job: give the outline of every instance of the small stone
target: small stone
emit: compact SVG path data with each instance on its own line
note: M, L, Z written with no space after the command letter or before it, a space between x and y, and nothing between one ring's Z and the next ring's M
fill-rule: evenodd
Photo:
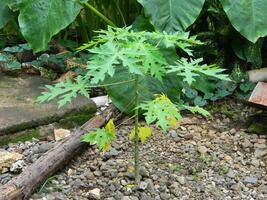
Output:
M225 175L230 178L235 178L235 174L232 169L229 169L228 173Z
M124 196L120 199L123 200L138 200L138 198L134 196Z
M88 194L88 198L91 200L100 200L100 198L101 200L100 189L96 188L94 189L89 191Z
M161 193L160 196L161 199L164 200L169 200L170 198L170 194L166 193Z
M154 192L155 188L154 184L152 179L146 179L145 181L147 184L147 190L151 192L152 194Z
M74 170L70 168L71 169L68 169L67 173L68 177L72 176L74 174Z
M198 146L198 152L202 154L206 154L208 150L205 146Z
M149 196L147 195L149 194L141 193L141 195L140 200L154 200Z
M266 194L267 192L267 185L261 184L258 188L259 192Z
M177 180L181 185L184 185L185 183L185 177L183 176L179 176L178 175Z
M236 134L236 129L234 128L233 128L228 132L233 135L235 132Z
M226 155L224 158L224 162L225 161L230 164L231 164L233 160L231 156Z
M140 169L140 175L143 177L149 177L149 173L147 169L143 166L141 166Z
M85 177L90 180L94 178L94 174L92 173L90 169L86 169L84 173Z
M141 181L138 186L138 189L142 190L146 190L148 186L148 183L143 181Z
M252 159L251 162L252 165L256 167L259 167L260 165L260 161L257 159Z
M243 143L242 142L242 146L245 148L248 148L253 146L251 142L247 139L245 139Z
M110 159L109 158L117 156L119 154L119 150L118 152L115 148L111 148L111 150L105 153L104 156L106 159Z
M17 161L11 165L10 170L10 171L14 173L18 173L22 171L23 167L26 166L25 162L23 160L19 160Z
M83 183L80 179L76 179L72 184L72 185L74 188L78 188L82 186L83 184Z
M44 153L48 151L49 150L54 147L54 144L52 143L44 143L40 145L39 148L39 153Z
M59 141L69 136L70 136L70 130L64 129L55 129L54 132L54 136L56 141Z
M1 151L0 152L0 172L4 173L4 171L12 166L12 164L21 159L22 159L23 155L18 153L13 152Z
M177 132L174 130L170 130L170 134L172 138L177 138L178 136Z
M266 144L264 143L255 143L254 146L254 148L265 149L267 148Z
M257 148L254 153L255 157L258 158L265 156L267 154L267 150L265 150Z
M258 178L254 177L246 177L244 181L244 183L257 184L258 180Z
M95 170L93 174L98 177L102 175L101 171L97 170L96 171Z
M241 187L239 183L234 183L236 184L231 185L230 189L234 191L238 191L242 188Z

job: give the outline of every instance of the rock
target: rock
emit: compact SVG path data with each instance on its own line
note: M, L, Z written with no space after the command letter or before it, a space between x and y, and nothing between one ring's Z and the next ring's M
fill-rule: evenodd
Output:
M149 173L147 169L145 168L147 167L141 166L140 169L140 175L143 177L149 177Z
M118 152L115 148L111 148L111 150L105 153L104 156L106 159L110 159L109 158L117 156L119 154L119 150Z
M46 125L39 127L39 131L40 137L44 138L48 136L53 134L55 128L54 124L48 124L50 125Z
M235 178L235 174L232 169L229 169L228 173L225 175L230 178Z
M155 189L154 183L152 179L146 179L145 181L147 184L147 189L150 193L154 193Z
M39 146L39 153L44 153L48 151L49 150L54 147L54 144L52 143L48 143L46 142L42 144Z
M23 155L18 153L13 152L1 151L0 152L0 172L2 171L3 174L3 171L6 171L6 169L10 168L12 165L13 164L17 161L23 158Z
M161 193L160 196L161 199L164 200L170 200L170 194L166 193Z
M132 196L123 196L121 200L139 200L138 197Z
M75 188L79 188L83 185L85 184L79 179L75 179L77 180L73 181L71 185Z
M185 183L185 177L183 176L179 176L178 175L177 180L181 185L184 185Z
M246 138L242 144L241 144L244 148L248 148L253 146L253 144L247 139Z
M172 138L177 138L178 136L177 132L174 130L170 130L170 134Z
M94 176L93 171L92 173L90 169L86 169L88 170L85 170L84 174L86 178L90 180L94 178Z
M100 177L102 174L102 172L98 170L96 170L96 172L95 170L93 174L98 177Z
M25 162L23 160L19 160L17 161L11 165L10 170L10 171L14 173L18 173L22 171L23 167L26 166Z
M148 183L143 181L141 181L138 185L138 189L141 190L146 190L148 186Z
M241 189L241 185L238 183L234 183L236 184L232 184L230 188L231 190L236 191L240 191Z
M8 182L10 179L11 181L12 175L8 173L3 173L5 174L0 174L0 184L4 184Z
M55 129L54 132L54 136L56 141L59 141L69 136L70 136L70 130L64 129Z
M89 191L88 194L88 199L93 200L100 200L101 199L100 190L99 188L95 188L95 189Z
M206 154L208 150L205 146L198 146L198 152L202 154Z
M257 148L254 153L255 157L258 158L265 156L267 154L267 150L265 149L261 149Z
M52 123L61 119L65 116L73 115L73 113L83 112L94 113L96 110L96 106L94 102L86 97L78 96L73 101L62 108L58 109L57 101L52 101L42 104L36 104L36 98L40 95L43 90L44 86L52 84L50 81L39 76L19 75L21 76L15 77L7 76L0 73L0 116L5 116L0 118L0 136L10 131L15 132L25 129L30 128L37 125L47 124Z
M140 200L153 200L152 197L151 198L148 194L144 193L141 193Z
M251 177L247 177L244 179L244 183L257 184L258 180L258 178L256 177L249 176Z
M258 188L259 192L266 194L267 192L267 185L261 184Z
M225 161L230 164L232 164L233 160L231 156L226 155L224 158L224 162Z

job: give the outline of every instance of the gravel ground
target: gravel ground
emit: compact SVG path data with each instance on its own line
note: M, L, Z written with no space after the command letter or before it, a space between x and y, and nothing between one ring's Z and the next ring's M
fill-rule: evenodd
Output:
M230 199L241 200L267 200L267 169L266 162L267 154L266 135L245 134L245 128L242 122L246 113L242 106L238 105L242 111L234 119L228 117L224 114L214 114L212 119L207 119L187 115L179 127L165 135L155 127L153 136L145 145L141 146L141 156L142 164L141 171L142 179L137 188L133 186L133 164L132 145L128 138L128 133L132 129L132 125L124 125L119 128L117 141L113 142L111 150L105 154L101 153L94 147L89 148L76 158L71 161L66 167L54 176L50 178L32 195L31 199L52 199L75 199L79 200L88 199L127 200L206 200L226 200ZM55 142L34 141L10 145L3 147L9 151L23 152L24 157L24 168L53 146ZM8 181L16 172L6 172L0 176L0 185Z

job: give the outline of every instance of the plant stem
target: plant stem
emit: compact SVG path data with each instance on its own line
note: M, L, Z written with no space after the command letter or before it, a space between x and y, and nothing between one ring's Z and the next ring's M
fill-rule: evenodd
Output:
M135 129L134 146L134 151L135 169L135 184L137 185L139 183L140 179L140 168L139 151L139 138L138 134L139 118L139 108L138 110L139 102L139 75L136 75L135 78L135 113Z
M84 43L89 41L89 38L87 32L86 27L83 20L82 15L82 13L80 13L78 17L78 23L81 31L82 39L82 40Z
M113 22L100 12L94 7L90 4L88 3L84 3L85 6L98 16L103 20L109 25L113 27L117 27Z

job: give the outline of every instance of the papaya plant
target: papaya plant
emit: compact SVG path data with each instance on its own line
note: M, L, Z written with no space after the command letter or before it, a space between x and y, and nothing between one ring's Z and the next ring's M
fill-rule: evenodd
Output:
M52 86L47 86L48 91L43 92L37 99L39 103L58 97L59 106L62 106L69 102L79 94L89 97L90 89L96 87L105 87L119 109L129 114L135 121L133 130L129 134L129 138L134 140L135 180L137 184L140 180L139 169L140 171L139 142L145 143L152 134L152 129L148 126L153 122L166 133L170 128L175 127L178 121L182 119L181 110L185 109L206 116L210 116L207 111L197 106L193 107L185 104L181 104L174 93L179 89L178 85L185 81L189 86L195 81L197 77L204 75L224 80L229 80L227 75L223 74L223 70L214 65L205 65L202 59L194 59L191 46L202 44L188 33L182 32L175 32L171 34L164 32L134 32L131 27L121 28L116 28L108 27L108 30L98 31L99 35L92 41L80 48L87 49L92 55L88 62L86 74L78 76L75 82L68 80L59 83ZM112 140L116 139L115 126L111 120L104 129L95 129L82 137L83 141L98 145L100 150L107 151L109 148ZM175 60L170 60L168 51L175 50L177 47L188 55L188 58L183 58L176 55ZM125 88L127 92L122 95L128 96L127 104L119 102L122 96L116 96L113 91L116 91L116 87L121 87ZM138 120L144 115L147 126L142 126ZM168 89L159 86L165 82ZM124 79L115 79L123 75ZM170 80L171 84L164 81ZM150 86L155 85L156 89Z

